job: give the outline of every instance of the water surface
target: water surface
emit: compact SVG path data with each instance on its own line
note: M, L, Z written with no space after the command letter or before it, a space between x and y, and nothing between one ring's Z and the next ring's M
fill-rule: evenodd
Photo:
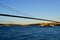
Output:
M60 40L60 26L50 27L46 27L34 26L0 26L0 40Z

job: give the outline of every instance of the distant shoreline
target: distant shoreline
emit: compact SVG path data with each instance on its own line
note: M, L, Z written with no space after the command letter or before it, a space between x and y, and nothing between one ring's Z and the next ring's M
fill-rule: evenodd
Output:
M38 23L34 24L24 24L26 25L22 24L0 24L0 26L60 26L60 23Z

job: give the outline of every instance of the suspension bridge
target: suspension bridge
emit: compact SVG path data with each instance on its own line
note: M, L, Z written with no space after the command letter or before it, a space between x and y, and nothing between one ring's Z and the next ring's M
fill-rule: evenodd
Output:
M55 23L60 23L59 21L49 20L48 19L36 18L24 16L19 16L15 15L5 14L0 13L0 16L6 16L11 17L22 18L29 19L38 20L47 21ZM21 14L21 12L8 6L4 4L0 3L2 5L0 7L5 8L11 11L15 11ZM24 14L24 13L23 12L23 14ZM28 15L28 14L27 13L27 15Z

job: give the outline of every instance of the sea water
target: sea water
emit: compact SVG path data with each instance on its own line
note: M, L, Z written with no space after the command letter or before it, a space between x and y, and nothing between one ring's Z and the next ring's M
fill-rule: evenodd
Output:
M60 40L60 26L48 27L35 26L0 26L0 40Z

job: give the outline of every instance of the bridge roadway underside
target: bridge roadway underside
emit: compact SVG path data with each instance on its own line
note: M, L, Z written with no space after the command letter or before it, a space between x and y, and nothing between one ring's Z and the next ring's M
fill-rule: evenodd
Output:
M20 18L31 19L37 20L48 21L58 23L60 23L60 22L51 20L44 19L34 18L30 17L18 16L12 15L4 14L0 14L0 16L4 16L13 17Z

